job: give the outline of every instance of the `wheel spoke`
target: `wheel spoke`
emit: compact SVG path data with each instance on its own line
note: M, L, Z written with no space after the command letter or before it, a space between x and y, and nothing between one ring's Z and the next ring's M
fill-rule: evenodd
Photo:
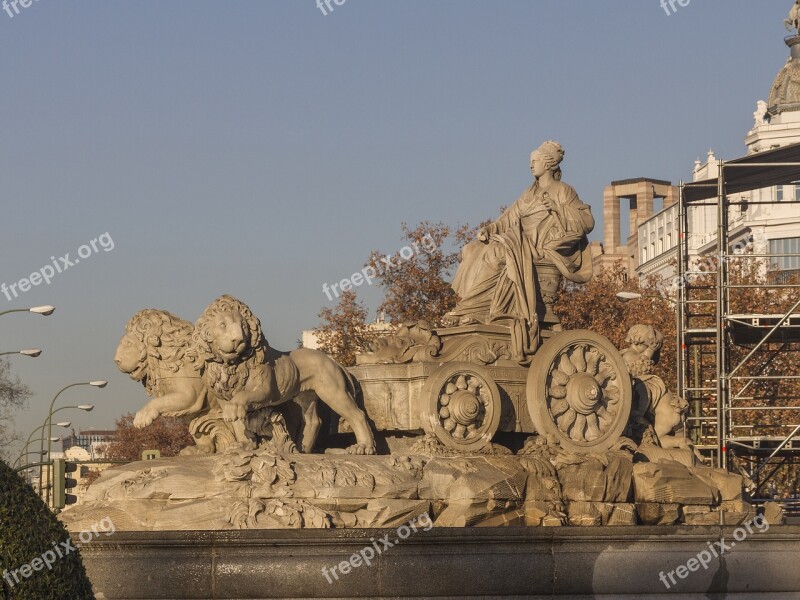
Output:
M600 385L603 386L610 380L616 377L614 370L612 366L606 363L602 365L596 377L597 380Z
M562 415L568 408L569 410L569 405L567 401L562 399L555 399L551 404L550 410L552 415L555 417Z
M576 371L575 367L569 359L565 352L564 354L561 355L558 369L569 376L573 375Z
M590 349L586 355L586 359L587 365L586 372L592 375L596 375L598 371L600 359L600 354L594 349Z
M560 399L566 398L567 394L567 390L566 387L557 385L550 388L549 393L550 397Z
M601 436L601 432L599 428L599 422L597 414L588 414L587 417L587 426L586 441L592 441L596 439Z
M587 366L585 356L586 346L580 345L573 349L571 354L570 359L577 372L582 373L586 372Z
M571 407L567 412L557 418L557 424L560 430L564 432L567 432L569 428L575 421L577 416L575 411Z
M585 416L581 414L578 414L575 422L570 431L570 437L573 441L580 442L585 441L584 434L584 430L586 426L587 421Z
M551 374L553 382L557 384L562 386L566 385L569 381L569 376L560 370L556 369Z

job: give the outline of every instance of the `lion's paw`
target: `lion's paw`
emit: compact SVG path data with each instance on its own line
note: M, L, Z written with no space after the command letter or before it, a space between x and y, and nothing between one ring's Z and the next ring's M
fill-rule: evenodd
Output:
M140 429L148 426L159 416L158 411L152 408L144 408L137 412L134 418L133 426Z
M374 445L355 444L347 448L347 453L355 455L376 455L376 449Z
M231 402L229 402L222 408L222 416L225 421L229 422L244 419L246 415L246 409L243 405Z

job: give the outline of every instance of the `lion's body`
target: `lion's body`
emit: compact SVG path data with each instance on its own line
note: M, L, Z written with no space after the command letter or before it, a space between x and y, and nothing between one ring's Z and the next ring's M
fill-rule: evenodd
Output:
M305 427L301 445L306 452L312 448L319 428L319 421L316 415L316 400L320 399L351 424L358 442L350 451L361 453L375 453L374 440L365 415L355 402L355 388L351 376L337 363L322 352L303 348L287 353L276 352L269 347L263 335L260 323L247 306L230 296L223 296L209 306L197 322L194 332L195 349L205 365L203 378L206 384L223 402L223 418L235 422L243 420L247 413L262 408L276 406L293 398L304 409Z
M116 351L115 359L121 371L143 384L152 400L135 415L134 425L140 428L148 425L159 416L195 416L207 407L207 391L191 352L192 324L162 310L146 309L139 312L131 318L126 327L126 331Z

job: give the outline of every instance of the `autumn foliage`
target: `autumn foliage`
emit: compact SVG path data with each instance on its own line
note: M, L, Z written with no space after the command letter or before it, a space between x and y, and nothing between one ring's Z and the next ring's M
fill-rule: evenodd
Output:
M369 350L369 342L374 336L367 323L367 311L363 304L358 300L355 291L349 290L342 293L338 303L334 308L323 308L319 316L322 320L322 324L314 331L320 348L331 356L342 365L349 366L355 365L355 355Z
M183 419L163 417L158 418L149 426L140 430L133 426L134 414L126 414L116 421L117 428L114 440L105 447L105 457L112 460L141 460L143 450L159 450L164 457L176 456L184 448L194 443L188 431L187 425Z

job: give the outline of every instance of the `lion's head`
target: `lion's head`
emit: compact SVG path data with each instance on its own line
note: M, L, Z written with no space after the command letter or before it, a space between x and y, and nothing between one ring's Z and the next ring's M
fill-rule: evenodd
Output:
M247 382L253 365L264 364L269 347L263 334L259 320L244 303L228 295L224 295L213 302L207 307L195 325L193 337L194 347L199 359L205 366L205 374L208 384L220 397L230 400L233 391Z
M194 344L200 359L204 362L214 362L231 365L246 361L258 353L262 358L267 348L259 320L244 303L228 295L223 295L208 306L196 323L193 335Z
M153 387L155 383L150 376L157 370L166 369L174 373L179 371L186 359L193 360L189 355L193 329L192 324L166 311L151 309L145 309L135 314L126 325L126 331L117 348L114 359L120 370L136 381L142 381L147 388L149 394L153 395Z

